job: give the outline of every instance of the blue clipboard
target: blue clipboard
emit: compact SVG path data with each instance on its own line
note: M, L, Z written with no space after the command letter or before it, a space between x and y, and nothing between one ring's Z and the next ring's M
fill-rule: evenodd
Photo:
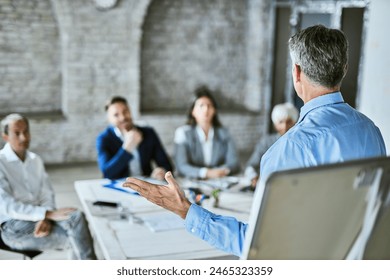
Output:
M104 184L103 183L103 187L109 188L115 190L130 194L135 195L139 195L139 193L129 188L126 188L122 186L125 181L126 180L111 180L110 183Z

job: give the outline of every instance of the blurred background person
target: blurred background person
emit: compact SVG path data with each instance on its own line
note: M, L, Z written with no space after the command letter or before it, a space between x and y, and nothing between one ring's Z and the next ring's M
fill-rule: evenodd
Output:
M299 113L293 104L289 103L276 104L272 110L271 117L276 132L269 135L261 138L261 139L256 146L246 165L245 171L244 173L246 178L250 180L251 184L249 189L254 189L257 183L259 177L260 163L261 158L266 151L276 142L278 138L286 133L290 128L294 126L298 119Z
M114 96L109 100L105 106L108 120L110 124L96 139L96 144L98 156L98 165L105 178L114 179L124 178L130 176L146 176L160 180L164 180L164 174L168 171L173 171L171 162L156 132L150 127L141 127L133 124L131 112L126 99L119 96Z
M14 249L25 250L67 249L70 245L72 249L71 259L96 259L93 242L84 213L74 208L56 208L55 201L55 194L46 172L42 159L36 154L28 150L30 145L31 137L28 119L18 114L11 114L2 119L2 137L7 143L0 152L0 235L5 244Z
M207 87L203 86L195 90L195 98L189 109L187 124L176 129L174 140L175 145L174 158L175 163L179 176L205 179L222 177L239 172L240 164L235 145L231 136L227 128L223 127L218 117L216 101Z

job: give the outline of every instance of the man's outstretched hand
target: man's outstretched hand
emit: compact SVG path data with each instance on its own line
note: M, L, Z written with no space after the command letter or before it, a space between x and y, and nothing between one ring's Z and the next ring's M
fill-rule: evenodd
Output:
M142 196L153 203L173 212L183 218L184 220L191 205L189 200L185 197L184 193L174 178L171 172L167 172L165 175L165 179L168 183L168 185L158 185L134 178L130 177L126 179L126 181L123 185L124 187L128 187L138 192Z

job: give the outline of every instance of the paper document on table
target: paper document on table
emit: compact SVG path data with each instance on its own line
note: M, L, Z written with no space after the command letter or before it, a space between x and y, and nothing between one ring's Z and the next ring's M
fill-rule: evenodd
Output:
M168 212L166 213L158 213L144 217L142 217L145 226L147 226L150 230L154 232L158 232L179 229L183 229L184 227L184 220L182 219L178 216L172 213Z
M180 255L179 259L188 259L195 253L208 255L208 252L218 251L211 247L208 243L190 234L183 229L180 229L168 231L154 232L150 230L143 224L135 224L110 221L110 227L112 227L116 238L120 245L120 249L124 252L128 259L151 259L155 260L159 259L163 259L167 260L172 259L178 259L176 253Z
M195 186L201 186L210 187L216 189L227 189L239 183L240 181L241 180L237 177L231 176L226 176L228 177L214 178L216 179L198 180L192 180L191 184Z

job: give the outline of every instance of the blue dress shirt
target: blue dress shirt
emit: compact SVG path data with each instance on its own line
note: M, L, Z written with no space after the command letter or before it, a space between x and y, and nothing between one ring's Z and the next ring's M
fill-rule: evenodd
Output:
M345 103L340 92L336 92L312 99L301 108L300 117L297 124L275 142L262 158L260 169L260 180L254 196L262 196L266 180L270 174L276 171L313 166L386 155L385 145L380 131L371 120ZM234 218L216 215L196 205L191 205L185 220L187 230L215 247L238 256L242 253L247 224L238 221Z

